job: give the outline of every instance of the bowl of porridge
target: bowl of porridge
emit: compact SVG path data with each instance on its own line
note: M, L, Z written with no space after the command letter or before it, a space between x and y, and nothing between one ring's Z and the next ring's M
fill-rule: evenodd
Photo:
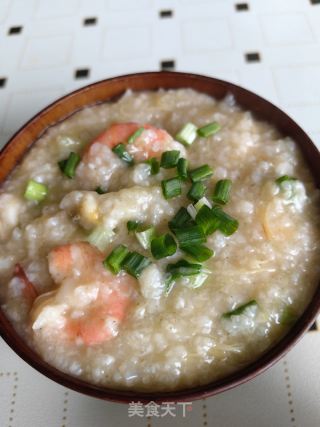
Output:
M197 399L227 390L256 376L281 358L308 329L316 317L320 304L320 209L319 205L320 157L318 150L300 127L282 111L264 99L236 85L212 78L185 73L157 72L128 75L106 80L90 85L60 99L43 110L14 135L0 154L0 331L3 338L16 353L37 370L60 384L89 395L118 402L143 401L177 401Z

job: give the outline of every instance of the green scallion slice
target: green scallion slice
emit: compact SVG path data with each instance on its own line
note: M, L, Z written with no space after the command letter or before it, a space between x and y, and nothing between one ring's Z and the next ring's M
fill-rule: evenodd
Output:
M126 257L129 253L129 251L126 246L122 245L120 245L115 248L112 251L105 259L103 262L104 267L111 270L112 273L117 274L119 273L122 268L122 264Z
M222 179L224 180L219 180L216 184L213 196L212 195L212 200L217 203L225 205L229 200L232 181L228 179Z
M198 200L198 202L194 204L194 208L195 208L197 212L202 208L202 206L206 205L207 206L211 209L212 208L212 204L211 203L206 197L202 197L202 198Z
M172 290L176 282L174 277L169 273L167 273L167 276L164 283L164 293L167 297Z
M172 275L172 277L177 278L185 276L189 276L196 275L200 273L202 269L202 264L190 263L184 259L180 259L177 263L167 265L166 271Z
M183 180L187 180L188 176L188 163L187 159L183 158L181 158L178 160L177 167L177 172L179 177Z
M210 136L214 134L220 130L221 128L221 127L217 122L213 122L198 129L197 132L198 135L205 138Z
M194 124L190 123L185 124L182 129L176 134L175 139L179 142L187 146L191 145L193 143L197 136L197 128Z
M80 156L76 153L72 152L70 152L69 157L66 159L58 162L59 167L63 173L65 175L69 178L72 179L75 175L76 169L81 160Z
M191 225L195 225L195 224L192 218L185 207L181 207L179 210L168 224L170 229L170 230L178 228L180 228Z
M61 172L64 173L64 169L67 162L67 159L63 159L63 160L58 161L58 165Z
M209 165L205 164L191 171L190 171L189 175L192 181L192 182L196 182L205 180L209 178L213 175L213 170Z
M169 179L161 181L161 183L163 195L166 199L170 199L174 197L176 197L180 195L182 191L181 188L181 181L179 177L174 177Z
M155 236L155 231L154 227L150 227L143 230L139 230L141 229L139 227L135 232L136 237L142 247L146 250L150 248L151 242Z
M283 194L282 195L284 198L288 203L293 202L297 195L297 184L298 180L296 178L286 175L279 177L275 182L278 186L280 190Z
M243 314L246 310L247 309L251 307L258 307L258 305L256 301L254 300L252 300L242 305L231 311L227 312L222 315L223 318L229 319L233 316L238 316Z
M122 263L122 266L126 272L136 278L138 278L144 269L150 265L151 261L146 257L136 252L129 252L129 253L126 257Z
M275 180L275 183L279 185L280 186L283 182L290 181L296 181L297 179L297 178L286 175L284 175L280 177Z
M115 234L112 229L106 229L106 228L102 226L98 226L88 235L86 240L91 244L97 247L100 251L104 252L108 246Z
M189 214L192 218L194 221L197 214L197 211L194 205L193 204L189 204L187 207L187 210Z
M154 238L151 242L151 252L153 256L157 260L168 256L172 256L176 251L177 247L177 245L174 239L171 235L167 233L167 234Z
M145 130L144 127L141 127L139 128L128 138L127 143L130 144L134 143L135 141L143 132Z
M133 165L134 163L132 156L126 151L125 146L123 143L121 143L112 148L112 150L118 157L129 165Z
M40 202L41 201L45 199L48 193L48 188L45 184L39 183L36 181L32 179L28 181L24 194L24 196L27 200Z
M162 168L169 169L174 167L177 165L180 155L180 151L176 150L170 150L172 151L167 151L163 152L161 158L160 165Z
M220 223L220 219L216 217L215 213L214 215L215 208L211 209L206 205L203 205L198 212L195 219L196 223L201 227L203 231L206 236L211 234L216 231L219 227Z
M142 224L141 222L132 220L129 220L127 223L127 229L129 233L133 231L136 231Z
M178 241L180 246L187 246L191 245L204 243L206 239L206 237L204 233L202 228L198 225L192 225L187 227L179 228L172 228L172 231L175 235Z
M95 189L95 193L96 192L101 195L106 193L106 191L105 191L99 186Z
M150 166L150 171L151 175L155 175L159 172L160 168L160 164L157 158L153 157L149 159L144 162Z
M180 283L185 286L189 288L194 289L198 288L203 285L207 278L208 278L208 274L204 272L201 272L198 274L190 276L186 276L180 279Z
M203 245L199 244L193 244L191 245L186 245L180 246L181 249L190 256L196 261L198 262L202 262L206 261L214 255L214 251Z
M235 219L222 210L220 207L216 206L212 209L212 211L215 217L218 221L219 223L218 228L225 236L229 236L233 234L233 233L237 231L239 224L239 222Z
M187 195L188 198L194 201L198 201L200 199L204 196L206 190L206 186L200 181L198 182L194 182L188 192Z

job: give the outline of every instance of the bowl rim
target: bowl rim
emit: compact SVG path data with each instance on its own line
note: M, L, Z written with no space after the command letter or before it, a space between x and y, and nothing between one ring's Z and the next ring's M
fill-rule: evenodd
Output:
M320 286L319 284L303 313L297 321L283 337L257 359L243 368L218 380L199 386L173 391L162 391L149 392L107 388L89 383L58 370L46 362L20 338L0 307L0 335L13 351L32 367L47 377L61 385L89 396L120 403L128 403L133 401L148 402L174 402L191 401L208 397L231 389L252 379L265 371L281 359L302 337L314 322L320 309ZM147 78L154 76L165 76L205 81L227 87L229 92L236 90L255 98L288 120L304 141L304 146L316 153L317 161L320 165L320 153L309 137L296 122L283 111L269 101L251 91L240 86L220 79L203 75L185 72L162 71L158 72L153 72L132 73L100 80L73 91L57 99L38 112L34 116L18 129L0 151L0 162L10 151L10 147L26 129L54 107L68 99L102 85L111 84L118 81L132 81L140 77ZM51 127L57 124L83 109L98 104L98 102L91 104L83 103L82 107L74 110L59 120L49 125L34 139L31 146ZM304 154L303 144L299 144L300 151ZM312 170L311 171L315 181L320 185ZM114 98L107 98L105 102L112 101ZM28 152L26 148L24 155Z

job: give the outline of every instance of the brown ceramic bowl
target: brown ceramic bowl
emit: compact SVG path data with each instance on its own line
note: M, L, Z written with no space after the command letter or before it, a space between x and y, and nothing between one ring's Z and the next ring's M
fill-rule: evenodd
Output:
M284 135L292 137L298 144L308 163L318 188L320 184L320 153L305 132L289 117L274 105L251 92L233 84L213 78L185 73L163 72L151 72L122 76L106 80L87 86L60 99L43 110L32 119L13 136L0 154L0 183L5 180L8 175L23 157L31 146L49 127L66 118L84 107L111 100L117 98L128 88L138 91L145 90L155 90L159 88L192 88L221 99L228 93L232 93L243 108L254 112L257 117L269 122L279 129ZM30 348L19 337L2 312L0 310L0 333L3 338L15 352L29 364L47 377L65 386L82 393L99 398L118 402L143 401L177 401L192 400L207 397L228 390L253 378L267 369L280 359L302 336L314 322L320 306L320 283L310 303L301 317L284 338L257 360L246 367L223 379L201 386L174 392L140 392L120 391L97 386L85 382L59 371L46 363Z

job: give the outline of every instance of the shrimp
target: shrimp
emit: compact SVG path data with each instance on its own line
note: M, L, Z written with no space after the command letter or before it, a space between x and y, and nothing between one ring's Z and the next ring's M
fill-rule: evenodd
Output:
M19 322L27 323L33 303L38 297L38 292L37 288L30 280L21 264L17 263L14 267L13 274L6 287L6 302L1 306L8 316L14 323Z
M76 173L83 189L92 189L99 186L106 191L114 181L116 183L127 179L131 180L131 174L134 173L135 168L123 175L123 168L127 167L125 162L118 157L112 150L117 145L121 143L126 145L126 150L132 157L136 163L145 161L152 157L160 158L163 152L169 150L178 150L184 158L186 154L184 146L175 140L164 130L148 125L141 125L137 123L120 123L112 125L91 142L86 147L81 161ZM143 130L139 133L132 143L128 143L128 139L139 129Z
M143 125L131 122L132 123L120 123L111 125L111 126L90 143L85 152L84 159L90 157L91 149L96 142L107 146L111 149L120 143L125 143L127 146L127 150L133 157L137 161L143 161L153 157L159 158L163 152L172 149L177 149L184 152L184 147L173 139L166 131L147 124ZM129 138L139 129L143 129L141 133L137 136L131 144L127 144Z
M14 277L19 279L20 281L23 285L22 290L22 294L24 298L28 300L33 302L37 297L38 293L35 286L33 284L28 278L24 270L21 265L18 262L15 266L14 271Z
M58 286L56 290L42 295L35 300L31 313L32 328L35 332L43 330L55 330L67 340L90 346L104 342L118 335L120 325L123 321L136 295L136 281L125 273L114 276L103 267L102 263L104 256L100 251L86 242L78 242L72 244L68 244L54 248L48 256L49 271L53 279Z
M6 193L2 193L0 196L0 204L1 208L0 213L0 240L4 241L9 238L12 231L19 223L19 218L25 209L25 204L23 200L17 196L12 194Z

